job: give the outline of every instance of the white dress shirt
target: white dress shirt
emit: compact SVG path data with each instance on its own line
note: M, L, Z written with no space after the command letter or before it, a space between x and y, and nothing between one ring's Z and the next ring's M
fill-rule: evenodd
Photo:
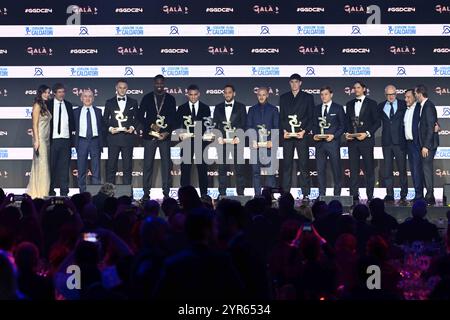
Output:
M362 96L358 98L355 99L359 99L361 100L360 102L358 101L355 102L355 116L358 117L360 116L360 113L364 99L365 99L365 95Z
M52 138L54 139L63 138L67 139L70 138L69 125L68 115L64 100L60 101L55 98L54 100L53 107L53 131ZM61 111L61 130L60 134L58 134L58 130L59 112L60 104L62 108Z
M413 135L412 128L414 111L416 106L416 104L415 102L412 106L408 107L407 108L404 116L405 136L407 140L413 140Z
M331 112L330 111L330 109L332 102L332 100L328 101L330 102L324 103L322 105L322 111L321 113L323 118L325 110L325 105L327 105L327 113Z
M233 107L234 107L234 100L230 101L232 102L227 102L225 101L225 110L226 120L229 121L230 121L231 116ZM226 105L229 104L231 104L231 107L227 107Z
M82 137L86 138L87 132L87 122L86 120L88 107L90 110L90 114L91 118L92 128L93 137L99 136L98 135L98 129L96 116L94 108L91 106L83 106L80 113L79 136Z
M118 96L117 95L117 101L121 112L123 113L125 109L127 100L127 96L126 95L122 97ZM125 98L125 101L121 100L120 102L118 99L120 98Z

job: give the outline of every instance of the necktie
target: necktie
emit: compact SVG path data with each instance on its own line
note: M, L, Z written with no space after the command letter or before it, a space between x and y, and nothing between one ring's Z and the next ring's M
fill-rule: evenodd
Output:
M87 119L86 117L87 125L86 138L89 139L91 139L93 136L92 121L90 112L90 108L88 108L87 111Z
M390 102L390 114L389 118L392 119L394 115L394 109L393 104L394 103Z
M323 117L327 117L328 111L327 112L328 105L324 104L326 105L324 105L325 109L323 113Z
M193 120L196 116L195 111L195 106L193 103L191 106L191 113Z
M58 136L61 132L61 125L62 109L62 103L61 101L59 105L58 118L58 129L57 127Z
M125 101L126 100L125 97L120 98L122 97L118 97L118 101Z

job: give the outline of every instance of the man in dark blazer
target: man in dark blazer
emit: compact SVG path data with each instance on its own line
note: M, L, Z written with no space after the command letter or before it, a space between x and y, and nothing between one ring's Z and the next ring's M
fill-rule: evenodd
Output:
M134 134L136 126L136 117L138 106L137 101L126 94L129 85L125 79L121 79L116 82L116 96L106 101L103 116L104 127L108 130L107 137L108 153L106 181L109 183L115 184L118 165L119 152L122 154L122 158L123 178L122 183L126 185L131 185L132 181L132 173L133 149L136 142L136 135ZM121 116L122 114L122 119L127 121L120 122L115 118ZM124 128L124 132L119 130L120 126Z
M227 174L230 152L232 157L232 161L234 168L237 195L244 195L245 182L243 169L244 167L243 163L238 163L238 157L241 156L241 160L243 160L242 156L238 154L237 144L239 143L243 144L246 141L241 141L236 137L234 138L232 148L227 147L227 144L224 143L223 138L226 138L226 133L224 129L224 122L231 121L231 127L245 131L247 114L245 105L235 100L235 89L233 85L226 85L224 88L224 101L215 106L213 117L213 122L216 123L217 129L221 131L222 135L222 139L219 139L219 144L223 145L222 152L217 153L222 156L222 162L218 164L219 178L219 196L226 196L226 188L230 185L229 183Z
M374 187L375 183L374 170L374 155L375 133L381 124L379 117L378 106L376 102L365 95L366 91L366 85L360 81L356 81L353 86L356 98L346 103L347 128L345 136L347 141L350 164L350 193L353 197L354 201L359 201L359 187L358 183L360 168L360 157L362 157L364 164L364 171L366 183L366 190L369 201L373 198ZM350 136L355 131L360 134L354 138Z
M401 189L400 194L401 202L405 202L407 196L408 190L406 168L406 141L404 131L404 117L406 109L406 105L405 101L396 98L396 87L392 85L388 85L385 89L386 100L382 102L378 105L382 127L382 147L384 162L384 180L386 188L386 192L385 201L390 202L394 202L393 177L393 164L395 159L399 173L400 183Z
M60 196L67 196L69 192L69 172L71 157L72 135L75 129L73 107L71 103L65 99L65 89L64 85L60 83L56 83L53 87L53 98L47 102L48 109L52 115L52 119L50 123L50 163L51 181L49 193L50 196L56 196L55 188L60 187Z
M420 110L419 114L420 118L419 125L419 140L421 148L422 162L425 187L427 191L425 197L426 202L430 205L434 205L435 203L434 190L433 192L434 184L434 177L433 162L439 143L439 137L436 129L437 121L437 112L434 103L428 99L428 93L427 88L423 85L418 85L415 89L415 95L419 104Z
M181 187L191 185L191 172L192 164L195 163L197 168L198 174L200 192L201 196L207 195L208 187L207 165L205 163L203 159L203 152L208 143L204 142L201 137L197 135L193 138L185 138L185 135L180 135L180 139L190 139L190 148L182 147L181 154L182 159L188 159L181 164ZM201 129L202 135L205 131L204 122L204 117L211 117L211 111L209 106L199 101L200 95L199 87L196 85L190 85L188 88L188 102L178 107L177 113L178 117L179 128L183 129L187 129L184 123L183 116L191 116L193 121L197 125L201 125ZM201 145L201 150L196 150L199 148L194 148L194 140ZM195 153L195 161L193 158ZM202 151L200 153L196 151Z
M143 97L139 107L138 117L140 134L143 138L144 152L143 177L143 188L144 194L143 199L148 201L152 184L153 170L155 161L154 160L157 148L159 148L161 163L161 168L162 186L164 197L169 197L170 188L172 183L171 175L172 163L170 155L171 135L172 131L177 128L176 100L173 96L165 92L165 78L161 75L154 76L154 91L147 94ZM158 115L164 118L164 122L163 127L159 127L155 124L158 119ZM159 132L160 136L156 137L150 134L152 131Z
M266 156L271 159L270 164L262 164L259 151L256 154L256 158L253 158L254 152L251 153L252 172L253 178L253 184L255 195L257 196L261 195L261 167L266 169L265 177L266 177L265 187L275 188L275 179L272 161L273 161L272 154L276 157L276 150L272 151L272 141L279 137L273 137L274 133L273 130L279 130L279 112L277 108L268 102L269 90L265 87L259 87L257 94L258 103L250 108L247 117L247 130L251 129L256 131L258 141L250 141L250 144L253 149L258 149L258 143L260 138L258 132L259 128L258 126L264 125L266 130L271 132L267 137L268 144Z
M300 171L300 180L299 185L302 191L303 197L305 200L309 198L310 190L309 147L307 136L312 129L312 117L315 105L313 96L300 90L302 79L299 74L291 74L289 81L291 89L292 90L280 96L279 106L280 108L280 134L283 134L282 144L283 148L282 183L282 187L285 192L290 192L292 179L292 171L294 159L294 151L297 150L298 157L297 164L297 171ZM297 115L297 122L301 122L301 127L296 129L297 135L292 137L287 134L292 131L290 123L289 115Z
M313 131L316 144L316 151L315 156L316 158L319 184L319 195L326 195L326 169L327 159L329 158L333 174L334 186L334 195L340 197L342 185L342 171L340 157L340 139L346 128L346 120L344 110L342 106L332 101L333 92L330 87L326 86L320 89L320 94L322 103L315 107L313 119L314 123ZM317 136L322 133L319 123L324 119L323 123L326 127L323 133L328 136L324 139Z
M100 166L101 154L104 143L104 137L102 117L102 113L100 108L93 106L94 97L92 90L85 90L82 94L81 98L83 106L74 110L75 128L75 145L77 152L78 180L79 189L81 193L86 191L86 173L88 165L88 156L90 156L91 160L92 184L101 184Z

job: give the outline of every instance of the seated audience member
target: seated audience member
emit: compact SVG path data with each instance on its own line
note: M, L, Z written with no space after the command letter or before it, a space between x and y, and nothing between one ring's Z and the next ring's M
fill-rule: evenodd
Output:
M371 236L375 234L375 229L372 225L368 224L367 220L370 215L369 208L365 205L359 204L353 208L352 214L356 221L356 226L355 235L357 240L358 246L358 253L362 255L365 251L367 242Z
M203 207L203 204L196 190L193 186L185 186L178 189L178 198L181 208L185 214L186 213L187 213L194 209Z
M145 218L146 217L157 217L159 216L160 206L159 202L155 200L149 200L145 201L143 210Z
M396 219L392 216L386 213L385 209L384 200L376 198L369 202L369 206L371 218L370 224L374 227L376 232L381 235L385 237L391 238L391 234L398 228L398 223Z

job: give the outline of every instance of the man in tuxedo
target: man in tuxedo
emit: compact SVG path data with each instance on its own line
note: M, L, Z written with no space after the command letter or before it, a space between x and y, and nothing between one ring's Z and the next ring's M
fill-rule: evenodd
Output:
M374 175L374 155L375 133L381 124L379 117L378 107L376 102L365 95L366 91L366 85L360 81L356 81L353 86L355 94L355 98L346 103L347 129L345 136L347 141L350 164L350 193L353 197L354 201L359 201L359 187L358 183L360 168L360 157L362 157L364 164L364 171L366 183L366 191L369 201L373 198L375 180ZM352 137L351 134L359 134L355 137Z
M50 124L50 161L51 181L49 195L54 197L56 194L54 188L59 187L61 196L67 196L69 192L69 171L71 158L72 134L74 130L74 118L73 107L71 103L65 99L65 89L64 85L60 83L56 83L53 87L53 99L49 100L47 104L52 117Z
M419 136L420 105L416 102L414 89L408 89L405 93L405 101L407 106L404 117L404 134L406 141L407 152L410 169L415 192L415 196L414 201L423 199L423 175L422 160Z
M196 135L194 138L187 138L185 135L181 134L180 137L182 140L186 139L190 139L190 145L182 147L181 158L189 160L181 164L181 187L191 185L191 173L192 163L196 164L198 175L200 192L201 196L207 195L208 185L207 166L203 160L203 151L206 147L207 143L203 142L202 137ZM179 127L182 129L186 129L184 116L191 116L194 125L201 126L202 135L205 131L204 122L204 117L211 117L211 112L209 106L199 101L200 95L199 87L196 85L190 85L188 88L188 101L184 104L178 107L177 111ZM201 145L201 148L195 148L194 139ZM193 158L195 153L195 161Z
M165 92L165 79L163 75L156 75L154 78L154 90L143 97L139 107L138 118L140 125L140 134L143 138L144 150L143 179L143 189L144 193L143 200L148 200L152 183L155 153L157 148L159 148L161 163L161 170L162 186L164 197L169 197L170 188L172 179L170 173L172 167L172 163L170 153L171 133L177 126L176 102L173 96ZM158 119L165 118L161 128L156 124ZM153 132L160 133L156 136L151 134Z
M109 183L115 184L116 175L118 164L119 153L122 153L123 184L128 185L132 184L132 167L133 149L136 142L135 130L136 126L136 116L138 105L136 100L126 95L128 84L125 79L121 79L116 82L116 96L106 101L103 117L104 126L108 131L107 137L108 151L107 171L106 180Z
M83 91L81 98L83 106L74 110L75 128L75 145L77 152L78 180L79 189L81 193L86 191L86 174L88 163L88 156L90 156L91 160L92 184L101 184L100 165L101 154L104 143L104 137L101 108L93 106L94 97L91 89Z
M259 87L257 94L258 103L250 108L247 117L247 130L251 129L256 131L258 137L258 141L250 141L252 149L256 149L260 148L257 143L261 142L259 133L258 135L259 126L264 125L266 130L271 133L267 136L267 157L271 159L272 155L271 149L272 147L273 134L272 130L279 130L279 112L277 108L268 102L269 90L265 87ZM251 159L254 191L256 196L261 195L261 168L265 168L265 175L266 179L265 186L273 188L275 187L275 177L272 169L272 163L268 164L262 164L260 151L255 154L257 155L256 159Z
M290 192L292 177L292 171L294 159L294 151L296 148L298 154L297 169L300 173L300 185L304 200L309 199L310 189L309 150L307 136L312 129L314 106L314 100L313 96L300 90L302 79L299 74L291 74L289 81L291 91L281 95L279 100L280 114L280 130L283 130L283 142L282 140L283 149L282 187L285 192ZM299 128L295 129L297 133L294 137L289 135L292 130L290 122L291 120L290 116L297 116L297 121L302 124Z
M415 89L415 96L419 104L420 111L419 114L420 118L419 123L419 141L421 149L422 163L424 177L425 187L427 191L425 198L428 205L434 205L435 203L434 190L433 192L434 184L434 177L433 162L439 143L439 137L436 129L437 123L437 112L434 103L428 99L428 95L427 88L423 85L418 85Z
M332 101L333 91L328 85L320 89L320 95L322 103L315 107L313 119L314 123L313 131L314 135L313 139L316 141L316 156L319 185L319 195L326 195L326 168L327 158L329 158L333 174L334 186L334 195L338 197L341 193L342 181L342 173L340 157L340 139L345 130L346 124L345 113L342 106ZM324 126L323 132L326 136L324 137L318 136L322 134L320 125Z
M385 201L390 202L394 202L393 177L393 164L395 159L399 173L401 190L400 193L401 203L405 202L408 191L406 169L406 142L403 124L406 107L405 101L396 98L396 87L392 85L388 85L385 89L385 94L386 100L378 105L382 127L382 147L384 162L384 180L386 188L386 192Z
M243 164L238 164L237 158L239 158L237 144L240 143L245 143L245 141L239 141L238 137L233 137L232 148L230 148L230 144L225 144L223 138L226 138L226 133L224 128L227 122L231 123L231 128L240 129L245 130L247 113L245 105L235 100L235 89L233 85L226 85L224 88L224 101L215 106L213 117L213 121L222 134L222 138L218 139L219 144L223 145L222 153L218 152L219 155L222 155L222 162L218 164L219 178L219 196L226 196L226 188L229 184L227 173L230 153L231 154L236 178L236 189L238 195L244 195L244 189L245 185L243 168Z

